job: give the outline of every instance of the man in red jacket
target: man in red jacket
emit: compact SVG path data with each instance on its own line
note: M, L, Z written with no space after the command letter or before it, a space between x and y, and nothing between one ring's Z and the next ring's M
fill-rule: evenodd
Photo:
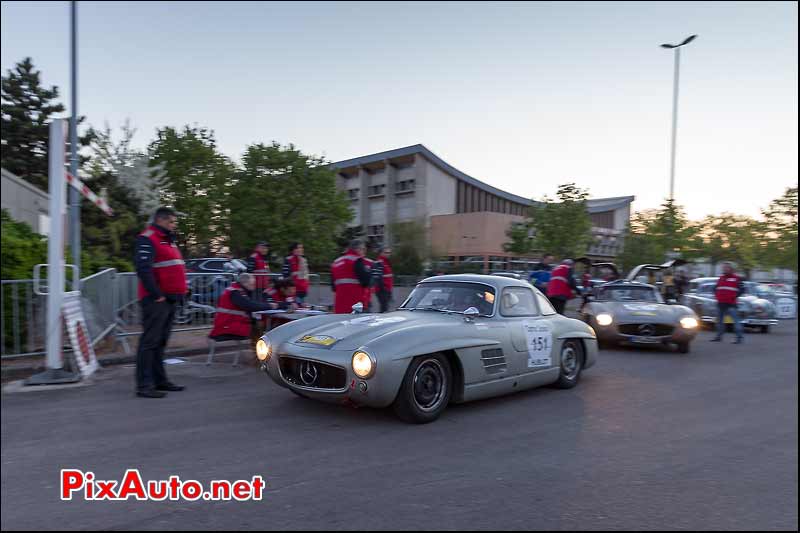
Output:
M743 328L738 316L737 307L737 299L744 291L743 279L735 273L731 263L725 262L723 265L723 273L718 280L715 291L718 307L718 314L717 333L716 337L712 339L712 342L720 342L727 326L724 322L725 317L729 315L734 322L734 326L736 335L736 339L733 344L741 344L743 341Z
M265 303L254 301L251 296L257 287L257 282L254 274L244 273L239 275L237 281L233 283L224 291L219 300L215 314L213 328L208 337L218 341L236 340L250 336L252 322L251 313L259 311L279 309L279 304L272 302Z
M339 314L350 313L353 305L360 302L363 304L365 289L369 289L371 274L364 261L365 247L362 241L357 239L352 241L345 253L334 261L331 267L331 287L334 292L334 313Z
M309 288L309 270L307 261L304 255L304 247L302 243L295 242L290 244L289 249L289 254L285 258L282 270L282 277L289 279L293 282L296 290L296 297L298 302L302 303L307 296Z
M564 259L559 266L552 270L550 280L547 286L547 296L557 312L563 315L568 300L572 298L577 291L577 285L574 277L573 270L574 261L570 259Z
M185 387L176 385L168 380L163 364L164 351L169 339L176 307L185 297L188 289L186 271L182 255L175 242L175 231L177 227L177 213L170 208L160 207L154 214L153 223L137 237L134 260L136 272L139 279L138 296L142 314L143 331L138 343L136 363L136 396L151 398L163 398L167 391L181 391Z

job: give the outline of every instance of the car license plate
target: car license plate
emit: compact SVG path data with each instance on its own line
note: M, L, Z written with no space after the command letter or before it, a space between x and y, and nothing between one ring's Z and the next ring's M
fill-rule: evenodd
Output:
M645 336L634 336L631 340L636 343L645 343L650 344L659 342L659 339L653 337Z

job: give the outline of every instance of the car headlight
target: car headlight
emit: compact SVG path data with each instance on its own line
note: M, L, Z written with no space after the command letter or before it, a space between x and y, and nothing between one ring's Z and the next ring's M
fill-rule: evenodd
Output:
M256 344L256 353L258 360L264 362L268 360L271 355L272 348L271 344L267 342L263 339L259 339Z
M596 321L600 326L607 326L612 324L613 320L613 316L607 313L602 313L598 315L597 314Z
M375 364L373 360L369 354L363 351L357 351L353 354L352 361L352 368L354 373L361 379L366 379L370 377L374 374Z
M696 318L692 317L685 317L680 320L680 322L681 326L686 329L692 329L698 327L698 322Z

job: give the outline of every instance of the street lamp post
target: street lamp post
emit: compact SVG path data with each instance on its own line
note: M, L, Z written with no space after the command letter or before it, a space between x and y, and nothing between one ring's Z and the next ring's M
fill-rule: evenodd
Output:
M670 177L670 188L669 199L674 201L674 183L676 150L677 121L678 107L679 78L680 56L680 48L688 44L695 39L698 35L692 35L679 44L661 44L661 48L674 49L674 73L673 96L672 131L671 142L671 154Z

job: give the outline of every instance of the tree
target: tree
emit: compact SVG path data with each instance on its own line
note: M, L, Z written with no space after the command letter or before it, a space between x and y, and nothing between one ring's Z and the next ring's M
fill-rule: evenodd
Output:
M762 263L765 244L763 223L749 217L727 213L719 215L710 215L703 220L699 234L698 254L710 260L713 265L722 260L735 262L742 271L749 276L751 270Z
M1 234L2 242L2 254L0 254L0 275L2 280L17 279L31 279L34 265L47 262L47 240L45 236L35 233L30 225L13 220L7 210L3 209L1 214L2 228Z
M575 258L585 254L591 242L591 221L587 211L586 201L589 195L587 190L578 188L574 183L566 183L558 186L557 194L558 202L554 202L545 196L541 202L537 202L530 208L528 220L526 226L531 232L530 249L549 252L561 258ZM516 235L520 234L518 229Z
M341 252L340 236L353 216L344 192L336 190L335 172L324 159L302 153L292 145L284 147L274 142L268 145L256 144L248 146L242 158L242 169L236 173L225 197L229 225L223 241L236 253L245 254L258 240L268 240L278 256L285 254L290 243L295 241L302 242L311 267L315 269L328 269L332 260Z
M424 221L417 220L406 222L399 222L392 224L393 243L392 264L393 271L399 275L420 275L423 269L423 262L427 255L426 245L425 226Z
M114 142L110 128L107 123L104 130L93 130L93 138L91 143L92 155L88 173L92 178L106 174L113 174L121 186L126 188L134 197L138 215L148 217L161 205L167 183L164 165L154 163L147 153L130 147L136 130L127 119L122 128L122 139L118 142Z
M19 63L2 78L0 113L2 120L1 158L3 167L44 191L48 191L48 152L49 124L54 114L63 113L65 109L63 105L55 102L59 95L58 87L54 86L48 89L41 84L41 72L36 70L29 56ZM80 145L85 146L89 144L92 134L90 130L86 135L79 137ZM85 117L79 117L78 124L82 123ZM67 155L70 148L67 141Z
M682 207L669 198L657 209L644 210L633 214L624 239L624 247L617 260L624 270L629 270L640 264L651 263L661 263L670 258L679 258L689 259L697 256L697 250L698 242L696 238L698 227L690 223Z
M781 197L772 201L767 209L762 210L764 217L764 230L768 241L764 261L766 266L790 269L797 273L798 269L798 188L787 188Z
M167 174L163 179L164 188L161 200L183 214L179 219L178 242L190 254L202 256L217 252L225 243L229 229L228 225L227 196L235 168L228 158L218 151L213 131L197 126L186 126L181 130L169 127L159 129L156 138L149 146L148 152L153 166L158 166Z

